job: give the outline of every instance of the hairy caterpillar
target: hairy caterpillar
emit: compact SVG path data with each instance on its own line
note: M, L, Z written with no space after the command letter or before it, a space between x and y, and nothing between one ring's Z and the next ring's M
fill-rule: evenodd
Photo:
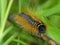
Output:
M22 13L20 14L15 16L9 15L9 20L13 19L11 20L19 25L21 25L29 31L33 32L34 30L35 33L39 33L37 32L41 33L45 33L46 29L46 27L40 20L40 22L36 20L31 16L24 13Z
M41 22L35 21L37 20L31 19L33 18L23 13L21 13L20 16L25 18L31 25L37 26L38 29L37 29L40 33L44 33L46 30L46 26Z
M40 35L44 40L52 45L58 45L55 41L51 39L47 36L44 34L46 30L46 25L44 25L44 23L40 20L36 18L35 20L35 17L33 17L28 14L23 12L23 13L13 16L14 15L9 15L8 20L12 22L17 23L15 24L23 27L26 29L28 29L26 30L35 34L41 33L41 35Z

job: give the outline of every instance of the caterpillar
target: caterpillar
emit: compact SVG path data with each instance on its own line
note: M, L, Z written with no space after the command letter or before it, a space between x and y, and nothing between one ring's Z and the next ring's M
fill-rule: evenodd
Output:
M44 40L52 45L60 45L58 44L53 40L49 38L49 37L45 35L46 30L46 26L42 21L35 17L34 16L32 17L33 16L23 12L19 14L14 16L11 14L8 16L8 20L16 24L16 25L24 27L27 31L32 32L32 35L34 33L35 34L39 34L37 33L41 34L38 36L44 39Z
M18 24L19 25L21 25L25 28L33 33L33 31L36 33L45 33L46 29L46 27L40 20L40 22L36 20L34 20L36 19L31 16L24 13L22 13L20 14L15 16L9 15L9 17L8 17L11 22L12 21ZM13 20L11 20L11 19L12 19Z
M32 25L37 26L38 29L37 29L40 33L44 33L46 30L46 26L41 22L35 21L37 20L32 19L32 17L25 14L26 13L22 13L19 15L23 17Z

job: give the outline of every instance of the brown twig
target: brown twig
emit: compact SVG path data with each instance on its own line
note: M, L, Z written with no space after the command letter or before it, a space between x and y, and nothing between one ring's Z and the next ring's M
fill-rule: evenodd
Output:
M40 34L40 37L44 39L42 40L44 40L48 43L52 45L60 45L60 44L59 44L55 41L53 40L45 34Z

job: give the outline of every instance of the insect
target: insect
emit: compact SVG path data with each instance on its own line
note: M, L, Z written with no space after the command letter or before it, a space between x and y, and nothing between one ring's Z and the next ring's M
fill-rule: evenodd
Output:
M10 20L16 23L19 25L23 25L21 26L27 29L27 30L31 30L32 34L34 30L35 33L45 33L46 29L46 27L42 22L41 20L40 22L38 21L33 17L23 12L23 13L20 14L15 16L9 15L9 20ZM11 20L11 19L12 19L13 20Z
M40 20L33 16L32 18L32 15L30 15L26 13L22 12L23 13L13 16L11 13L8 17L8 20L14 23L16 24L14 25L18 25L18 27L22 26L23 27L28 31L33 33L36 34L41 33L40 37L41 35L41 39L42 38L47 42L51 44L52 45L58 45L55 41L51 39L47 36L45 35L46 29L46 25Z
M38 27L38 29L37 29L40 33L44 33L46 30L46 26L41 22L35 21L37 20L32 19L32 17L27 15L28 14L22 13L21 12L20 16L24 17L29 23L33 25Z

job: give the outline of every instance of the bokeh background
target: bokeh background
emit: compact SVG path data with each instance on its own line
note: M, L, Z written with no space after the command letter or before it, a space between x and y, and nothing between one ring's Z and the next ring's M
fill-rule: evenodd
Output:
M25 31L25 29L21 28L19 28L15 25L12 23L8 21L8 14L10 13L14 15L19 14L22 12L20 11L29 10L27 11L32 12L37 15L35 15L35 16L42 20L47 27L46 34L48 36L52 39L56 41L58 43L60 43L60 0L0 0L0 45L51 45L49 44L42 39L39 38Z

